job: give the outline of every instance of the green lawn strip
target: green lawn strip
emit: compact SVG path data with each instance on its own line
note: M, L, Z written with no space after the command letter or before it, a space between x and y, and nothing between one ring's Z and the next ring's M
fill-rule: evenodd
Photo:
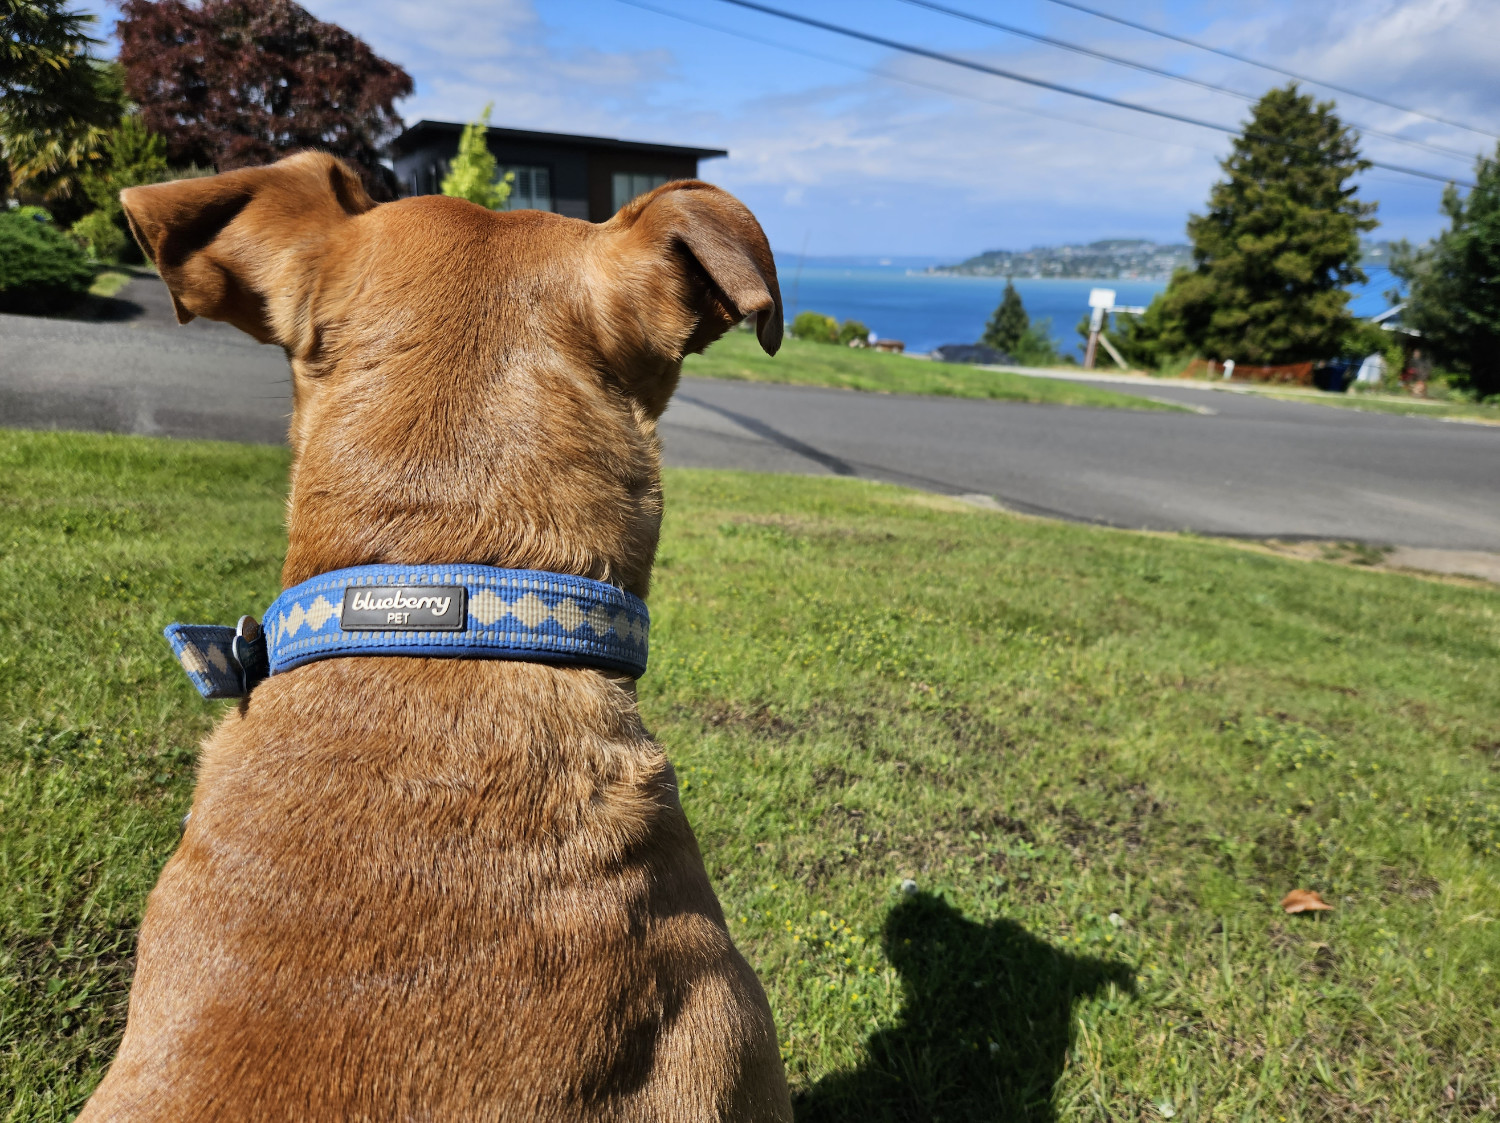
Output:
M132 274L116 269L103 269L96 276L88 291L90 296L108 298L115 296L132 280Z
M1500 423L1500 402L1471 402L1437 399L1423 399L1392 394L1369 394L1353 390L1342 393L1336 393L1305 389L1279 388L1271 384L1253 384L1163 377L1156 380L1163 385L1201 385L1230 392L1251 393L1278 400L1325 405L1349 409L1409 416L1439 418L1460 418Z
M672 470L653 605L652 667L641 683L642 712L676 763L683 798L736 938L768 986L802 1120L1007 1119L1481 1119L1500 1112L1500 691L1500 593L1315 562L1284 560L1198 539L1127 533L982 512L943 498L855 481ZM101 1071L121 1027L133 926L175 835L191 786L191 749L220 708L199 701L158 636L170 619L231 620L275 593L284 450L96 436L1 433L0 798L7 830L0 842L0 1098L14 1119L66 1119ZM1285 917L1276 904L1290 888L1317 889L1337 910L1322 916Z
M1081 384L955 364L948 364L871 351L786 338L776 356L766 356L750 332L731 331L701 355L690 356L684 364L684 373L691 376L828 387L866 391L946 396L1061 405L1154 410L1179 410L1178 406Z
M1308 402L1362 411L1430 418L1450 418L1485 421L1500 424L1500 403L1495 404L1421 399L1377 398L1355 393L1341 394L1285 394L1272 391L1264 395L1282 400Z

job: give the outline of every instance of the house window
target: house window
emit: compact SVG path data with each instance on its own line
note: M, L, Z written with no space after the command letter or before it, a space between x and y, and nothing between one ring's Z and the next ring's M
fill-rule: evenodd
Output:
M616 212L633 199L654 189L670 181L673 177L660 174L616 172L613 176L613 205Z
M514 176L511 192L505 205L506 210L530 209L550 212L553 208L549 168L541 166L507 166L500 169L501 177L510 172Z

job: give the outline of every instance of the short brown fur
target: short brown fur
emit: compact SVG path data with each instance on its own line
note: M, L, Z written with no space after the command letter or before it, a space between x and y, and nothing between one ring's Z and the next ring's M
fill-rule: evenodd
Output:
M593 670L523 662L363 657L319 661L265 681L206 740L188 829L148 901L125 1039L81 1120L790 1120L791 1113L774 1029L762 987L731 941L662 751L640 724L631 680ZM646 596L661 517L656 421L675 387L682 359L751 314L768 353L781 342L781 303L770 249L755 219L727 193L694 180L665 185L599 226L535 212L496 214L459 200L427 196L374 207L350 171L329 156L308 152L271 166L124 192L130 223L171 289L180 319L216 317L285 348L295 376L286 584L355 564L465 562L588 575Z

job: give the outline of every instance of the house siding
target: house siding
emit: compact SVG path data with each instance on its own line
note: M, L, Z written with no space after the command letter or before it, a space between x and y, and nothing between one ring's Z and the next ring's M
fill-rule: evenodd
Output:
M614 213L612 182L617 171L677 179L697 177L699 160L728 154L720 150L696 149L585 137L576 137L491 128L486 144L500 166L538 166L550 170L553 212L595 222L607 221ZM420 121L391 145L393 167L403 195L438 194L441 181L456 152L462 126L452 123Z

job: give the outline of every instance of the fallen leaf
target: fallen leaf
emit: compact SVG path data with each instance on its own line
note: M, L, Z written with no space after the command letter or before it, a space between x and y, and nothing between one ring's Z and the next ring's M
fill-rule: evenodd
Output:
M1281 902L1281 906L1287 914L1293 914L1312 911L1331 911L1334 906L1327 904L1316 891L1296 889L1288 893Z

